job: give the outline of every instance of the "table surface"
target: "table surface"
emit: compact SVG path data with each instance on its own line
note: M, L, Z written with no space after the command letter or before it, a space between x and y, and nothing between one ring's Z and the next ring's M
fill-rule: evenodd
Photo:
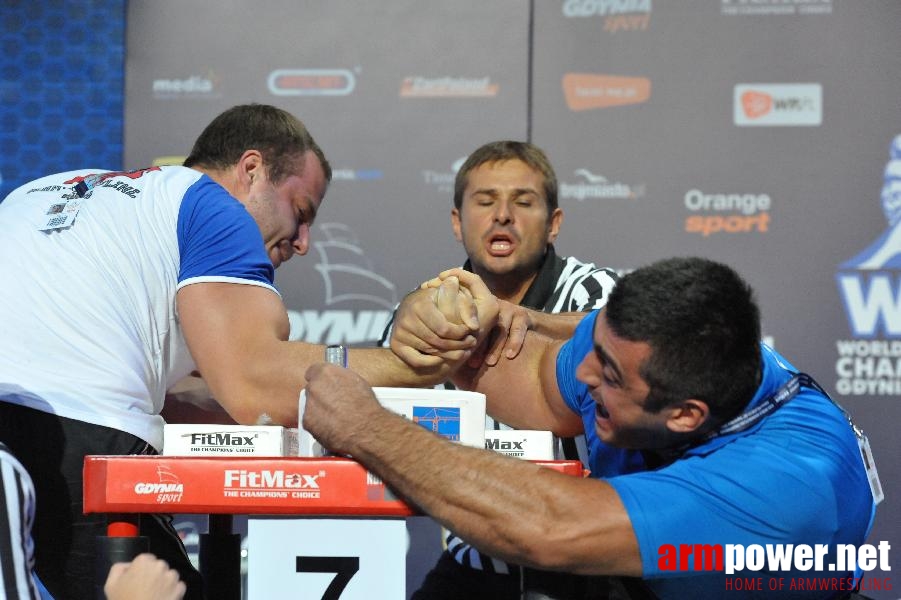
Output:
M347 458L256 457L104 456L87 456L84 465L84 513L128 513L283 514L329 516L354 515L379 516L412 516L420 513L395 495L382 481L357 462ZM585 475L580 461L530 461L541 466L574 476Z

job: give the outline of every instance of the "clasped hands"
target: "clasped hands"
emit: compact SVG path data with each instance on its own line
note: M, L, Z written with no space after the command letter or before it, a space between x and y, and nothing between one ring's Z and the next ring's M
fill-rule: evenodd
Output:
M444 271L407 296L398 309L390 343L394 353L413 369L434 367L443 364L459 367L465 363L471 369L495 365L501 357L514 358L521 350L528 330L534 327L529 311L519 306L496 298L477 275L459 268Z

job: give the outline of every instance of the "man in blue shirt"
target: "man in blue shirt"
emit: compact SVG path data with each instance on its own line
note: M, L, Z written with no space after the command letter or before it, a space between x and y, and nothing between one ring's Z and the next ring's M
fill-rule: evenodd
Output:
M584 318L569 341L528 334L518 355L514 350L494 366L461 367L452 379L461 387L485 392L491 414L517 427L553 430L557 435L587 434L593 479L577 479L539 469L534 465L444 442L381 409L359 377L315 365L309 371L304 426L330 448L356 457L410 500L479 549L521 564L576 573L619 576L632 595L664 598L729 597L734 577L761 579L761 597L826 598L847 596L857 565L835 569L839 544L863 545L876 508L856 434L844 412L815 384L770 348L760 344L760 316L750 288L730 267L701 258L663 260L625 275L611 293L607 307ZM452 270L438 287L418 292L399 310L396 347L411 363L431 363L445 351L457 352L469 343L448 327L473 309L478 315L477 338L486 340L500 313L516 311L493 298L474 275ZM771 562L727 574L738 550L754 545L777 551L804 544L823 555L809 570L799 571L803 564ZM804 590L769 586L780 581L804 581ZM537 331L554 315L528 314ZM635 467L639 455L647 467Z

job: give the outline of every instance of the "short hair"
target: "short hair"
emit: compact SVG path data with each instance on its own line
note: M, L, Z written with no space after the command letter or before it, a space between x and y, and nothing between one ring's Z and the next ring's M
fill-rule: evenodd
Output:
M463 196L470 172L485 163L512 160L519 160L540 173L543 177L544 182L543 186L549 214L558 208L558 187L556 174L546 154L538 147L528 142L504 140L484 144L469 155L456 174L454 194L454 206L459 210L462 205Z
M276 184L295 172L298 159L308 152L313 152L322 166L327 182L331 180L331 168L323 152L302 122L286 111L270 105L252 103L233 107L220 114L211 121L196 140L190 154L183 163L187 167L195 166L220 170L228 168L236 164L245 151L255 149L261 153L268 177L272 183Z
M662 260L624 275L611 293L606 308L606 322L616 337L649 344L652 353L640 368L640 374L650 388L644 409L654 412L686 399L695 398L706 402L715 422L725 422L739 414L757 391L760 369L760 321L759 310L750 287L731 267L703 258L689 257Z

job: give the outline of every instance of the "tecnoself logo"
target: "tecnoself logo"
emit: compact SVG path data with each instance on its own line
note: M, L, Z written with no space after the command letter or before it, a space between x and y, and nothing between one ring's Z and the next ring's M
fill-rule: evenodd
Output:
M681 572L718 571L730 576L725 578L725 590L730 591L851 591L856 588L862 590L892 590L891 577L859 577L847 575L854 572L891 571L889 556L890 544L881 540L877 545L865 544L858 546L851 544L836 544L832 553L828 544L750 544L664 544L658 548L658 568L664 572ZM764 574L757 578L756 573Z
M799 84L737 84L734 89L734 125L739 126L818 126L822 124L823 113L822 86L817 83L803 83Z

